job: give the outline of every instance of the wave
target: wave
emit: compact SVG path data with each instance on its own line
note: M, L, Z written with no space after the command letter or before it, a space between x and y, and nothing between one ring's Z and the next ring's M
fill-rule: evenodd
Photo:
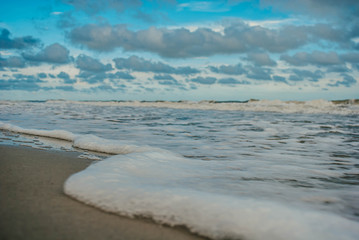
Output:
M62 130L50 130L26 129L11 124L0 122L0 129L14 132L65 140L71 142L74 147L92 151L103 152L115 155L93 164L86 169L69 177L64 184L64 193L80 201L106 211L125 216L132 217L138 216L150 218L159 223L174 226L184 226L194 233L214 239L312 239L338 239L355 240L359 235L359 224L355 222L335 214L307 208L301 205L283 203L246 197L235 196L220 191L221 185L217 180L209 183L204 180L221 176L225 167L221 161L205 161L187 158L169 151L148 146L130 145L122 141L106 139L91 135L81 135Z
M114 106L137 107L171 108L178 109L188 109L211 110L238 111L272 112L285 113L329 114L352 115L359 115L359 107L358 100L329 101L325 100L299 101L262 100L251 100L242 102L232 101L226 101L222 102L218 101L198 101L200 102L186 101L171 102L169 101L155 101L151 102L143 101L57 101L51 100L50 103L59 103L70 102L73 104L83 104L99 106Z
M166 151L164 150L148 146L141 146L126 144L125 142L117 140L106 139L90 134L75 134L71 132L64 130L47 130L31 129L27 129L10 124L4 123L0 121L0 130L3 130L12 132L44 137L62 140L66 141L71 142L73 147L78 148L83 150L87 150L101 153L112 154L126 154L134 152L143 152L151 150L162 151Z

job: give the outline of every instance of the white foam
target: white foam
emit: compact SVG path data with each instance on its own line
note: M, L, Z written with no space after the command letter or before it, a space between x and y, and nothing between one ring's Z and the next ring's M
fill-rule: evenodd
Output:
M295 206L288 206L278 203L248 198L243 198L217 193L215 187L202 187L200 181L207 178L216 178L216 163L183 158L174 154L154 152L144 152L114 156L90 166L83 171L73 175L65 182L64 189L65 193L81 201L107 211L126 216L143 216L151 218L160 223L164 223L171 226L186 225L192 232L215 239L222 239L226 238L235 239L241 238L248 239L295 239L332 240L341 239L356 239L359 235L359 224L337 215Z
M75 138L73 142L73 146L79 148L83 149L97 152L101 152L111 154L126 154L134 152L142 152L151 150L155 149L148 146L129 145L122 141L106 139L95 136L95 135L88 134L86 135L79 135Z
M122 141L117 140L113 140L101 138L94 135L88 134L82 135L63 130L48 130L32 129L28 129L16 126L8 123L4 123L0 121L0 130L4 130L12 132L44 137L63 140L67 141L72 143L72 146L78 148L86 150L104 153L111 154L125 154L135 152L142 152L152 150L156 150L161 151L161 149L153 148L148 146L144 146L130 145Z
M68 141L72 141L74 140L76 135L68 131L62 130L47 130L31 129L27 129L10 124L6 123L4 123L0 121L0 129L17 133L21 133L35 136L39 136L53 138Z

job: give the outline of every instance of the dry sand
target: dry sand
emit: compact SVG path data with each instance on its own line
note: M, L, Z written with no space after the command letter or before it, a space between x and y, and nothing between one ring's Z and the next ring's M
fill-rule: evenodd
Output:
M131 219L107 213L79 202L70 198L63 193L63 183L70 175L87 167L92 161L78 158L79 153L71 153L37 150L29 148L0 145L0 239L29 239L57 239L61 240L80 239L90 240L95 239L125 239L129 240L138 239L152 239L157 240L164 239L179 240L186 239L191 240L204 238L198 237L181 228L172 228L156 224L150 221L135 219Z

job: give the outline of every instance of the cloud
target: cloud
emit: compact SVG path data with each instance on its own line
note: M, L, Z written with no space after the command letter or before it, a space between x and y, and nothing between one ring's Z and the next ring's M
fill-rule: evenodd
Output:
M213 72L222 74L233 75L240 75L245 74L247 78L253 79L256 80L272 80L271 73L272 75L272 70L268 68L262 67L268 64L272 65L275 63L271 63L271 59L266 57L266 54L259 54L257 55L251 56L251 59L256 63L258 63L253 66L248 66L242 67L242 65L241 64L233 65L222 65L217 67L211 66L209 66L209 69ZM224 78L222 82L222 83L227 81L232 82L231 78ZM247 84L246 80L241 82L241 84ZM220 82L221 80L217 81Z
M159 81L160 86L161 85L174 86L182 86L184 85L180 83L176 80L175 79L171 80L163 80Z
M41 89L41 87L36 83L28 81L14 80L0 80L0 91L20 90L29 91L37 91Z
M12 56L5 59L6 58L1 58L1 55L0 57L0 68L4 67L13 68L21 68L25 67L25 62L23 58L16 56Z
M217 67L213 66L209 66L209 68L212 72L216 73L220 73L230 75L241 75L245 73L246 73L246 71L242 66L240 63L236 65L222 65Z
M289 78L289 80L297 82L302 81L305 79L301 78L297 75L290 75Z
M103 91L110 92L115 92L115 91L117 92L122 91L120 92L125 92L126 85L122 85L116 86L116 88L109 85L104 84L100 84L102 85L92 87L89 89L88 90L88 91L95 92Z
M350 29L342 28L342 26L339 27L334 25L334 26L330 24L319 23L311 26L303 26L302 28L307 30L311 35L318 38L322 40L327 40L333 42L335 42L346 45L350 45L351 44L350 39L352 37L350 33L351 31Z
M168 74L156 74L153 79L157 81L160 85L175 86L180 86L184 87L184 85L175 79L175 78Z
M290 76L289 80L296 81L302 81L306 79L313 82L317 82L322 78L325 76L324 72L317 70L313 72L308 70L293 69L291 70L295 75Z
M90 49L98 51L111 51L117 48L121 48L126 51L144 51L156 53L161 56L171 58L187 58L203 56L209 56L217 54L227 54L244 53L257 50L266 51L273 53L281 53L289 50L296 49L309 43L313 43L323 40L335 43L351 45L351 41L348 36L348 30L344 29L337 29L330 25L320 24L309 26L302 26L288 25L278 29L271 29L258 26L250 26L242 21L237 21L224 28L223 34L210 29L201 27L193 31L183 28L172 29L151 27L147 29L136 31L131 31L124 25L116 25L112 26L107 24L101 25L90 24L72 29L68 36L73 43L88 47Z
M39 73L38 72L37 77L41 79L42 78L46 78L47 76L47 74L42 72L43 73Z
M37 91L41 89L42 87L38 84L43 82L42 80L32 75L14 74L12 79L6 80L0 80L0 90L16 90L33 91Z
M236 80L238 79L233 78L229 77L231 78L223 78L218 80L217 83L225 85L235 85L237 84L248 85L251 83L249 82L244 80L242 81Z
M128 58L116 58L112 60L116 63L115 64L116 68L121 69L126 69L141 72L150 72L159 73L176 74L189 75L199 73L200 71L196 69L189 67L178 67L176 68L164 63L160 62L155 62L136 56L131 56Z
M76 91L76 89L72 86L56 86L55 89L65 91Z
M249 66L248 69L249 70L247 74L245 75L249 78L257 80L270 80L272 79L270 74L272 73L271 69L261 67L253 66Z
M105 79L107 79L107 74L103 72L95 72L84 71L80 72L76 77L83 79L81 80L91 84L95 83L100 83L104 82Z
M22 54L23 58L29 61L36 62L40 62L58 64L62 64L69 63L70 61L69 50L65 47L58 43L54 43L54 44L48 46L36 54L28 53L24 53Z
M262 0L261 2L262 6L266 7L270 6L280 10L289 10L296 13L308 15L313 16L317 18L319 17L333 19L333 17L338 17L342 18L347 19L353 16L359 16L359 4L357 0L344 0L340 1L332 0L294 0L290 1L284 0Z
M82 81L84 81L92 84L93 83L103 83L106 79L113 80L123 80L130 81L136 79L131 74L124 72L108 73L104 72L82 71L81 73L76 76L82 79Z
M216 78L212 77L195 77L197 78L193 78L188 81L190 81L196 83L207 85L209 85L214 84L217 80Z
M257 53L248 53L247 56L247 60L251 61L252 62L257 66L276 66L277 64L274 60L273 61L267 53L259 52Z
M294 66L300 66L315 65L320 67L322 66L326 66L342 64L344 63L342 61L336 52L327 52L315 51L311 53L301 52L296 53L292 56L286 55L281 55L280 59Z
M19 37L11 39L10 36L10 31L4 28L0 28L0 49L23 49L31 47L36 46L40 43L40 40L32 37L31 36Z
M76 80L75 79L71 79L69 75L69 74L66 73L62 71L56 76L59 78L63 80L65 84L72 84L76 82Z
M280 56L280 59L293 66L309 66L314 65L318 67L326 67L328 72L335 72L339 73L349 72L353 71L344 64L349 63L355 68L355 64L359 63L359 53L354 52L350 52L341 54L334 52L330 52L314 51L311 53L303 52L299 52L291 56L285 54Z
M275 81L278 82L280 82L287 83L286 78L281 76L275 75L271 78Z
M350 87L356 84L357 82L358 81L351 76L347 74L342 74L343 80L341 81L336 81L336 83L334 84L326 84L329 86L333 87L337 87L341 86Z
M18 80L24 80L34 82L43 82L42 80L38 78L33 75L27 75L19 73L15 73L17 74L13 74L13 77Z
M174 80L176 79L171 76L172 75L167 74L159 75L156 74L154 77L154 80Z
M331 66L327 68L327 71L328 73L333 72L340 73L351 72L351 68L350 70L347 66L343 65L333 65L335 66Z
M107 74L107 78L112 79L119 79L130 80L134 80L135 78L135 77L128 73L126 72L118 71L115 73L109 73Z
M50 13L52 14L50 15L61 15L65 12L61 12L55 11Z
M344 61L351 63L359 63L359 53L355 52L349 52L351 53L346 53L341 55L340 58Z
M63 72L60 72L57 76L58 78L65 79L70 79L70 78L69 74L66 73L62 71Z
M109 51L114 50L116 47L123 46L125 49L127 45L131 45L130 41L132 41L133 33L127 29L125 25L116 25L112 28L109 24L103 25L88 24L83 26L72 29L68 35L68 36L73 43L79 44L87 47L94 50L101 51Z
M177 74L186 75L197 74L201 72L200 70L187 66L185 67L178 67L174 69L176 70L172 73Z
M266 51L272 53L281 53L301 47L310 43L317 43L321 41L325 41L330 43L344 46L348 48L352 47L351 32L353 30L346 28L340 28L327 24L319 24L302 26L290 25L283 26L278 29L272 29L259 26L251 26L246 23L238 20L224 27L223 33L217 32L208 28L200 27L193 31L183 28L172 29L151 27L147 29L136 31L129 30L125 25L116 25L112 26L108 24L97 25L93 24L89 24L72 29L68 36L72 42L96 51L111 51L117 48L121 48L126 51L144 51L156 53L162 57L173 58L187 58L205 56L211 56L217 54L230 54L243 53L257 51Z
M78 56L75 63L76 63L76 67L83 71L96 72L103 72L113 70L112 65L110 64L106 64L106 65L102 63L98 60L86 55L82 54Z

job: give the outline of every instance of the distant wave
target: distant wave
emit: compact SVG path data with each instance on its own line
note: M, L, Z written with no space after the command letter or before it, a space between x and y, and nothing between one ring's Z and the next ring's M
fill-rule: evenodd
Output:
M300 101L261 100L235 101L179 101L175 102L169 101L71 101L51 100L47 102L62 103L64 102L76 104L83 104L101 106L117 106L140 107L168 108L181 109L217 110L232 111L244 111L267 112L290 113L321 114L357 115L359 114L359 100L351 100L330 101L324 100Z

